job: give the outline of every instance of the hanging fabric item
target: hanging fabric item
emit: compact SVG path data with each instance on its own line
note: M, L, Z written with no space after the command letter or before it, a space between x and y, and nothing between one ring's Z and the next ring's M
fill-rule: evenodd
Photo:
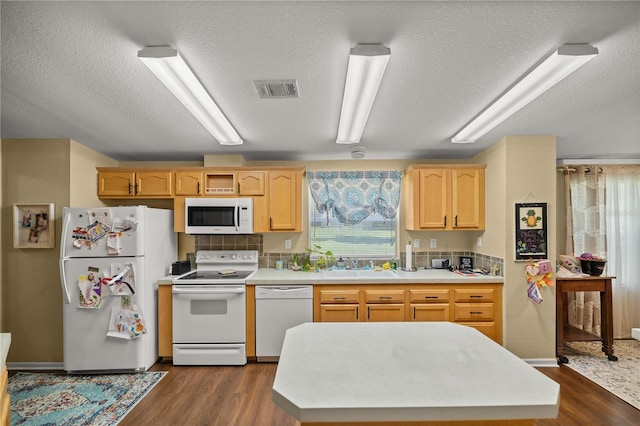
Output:
M373 214L378 214L387 219L392 219L396 217L400 197L401 171L319 171L317 172L306 172L310 190L317 212L326 214L328 225L331 214L341 223L350 225L359 223Z
M530 262L525 265L525 271L527 279L528 288L527 293L529 298L533 301L538 304L542 303L543 299L539 288L549 285L553 285L552 277L553 275L553 268L551 262L545 259L535 262Z

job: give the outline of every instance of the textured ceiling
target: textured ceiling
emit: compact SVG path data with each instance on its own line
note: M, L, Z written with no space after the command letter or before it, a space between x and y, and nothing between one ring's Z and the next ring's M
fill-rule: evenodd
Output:
M1 2L1 137L6 138L71 138L117 160L201 160L204 154L243 154L247 160L348 159L350 146L335 144L349 51L356 43L383 43L391 48L391 58L361 142L369 159L469 158L506 135L557 135L558 158L640 158L640 2L488 2L318 1L188 2ZM452 135L531 68L564 43L591 43L601 54L472 145L450 144ZM220 146L136 57L138 49L152 45L170 45L178 49L245 141L242 146ZM252 82L256 79L298 79L300 97L293 99L260 99Z

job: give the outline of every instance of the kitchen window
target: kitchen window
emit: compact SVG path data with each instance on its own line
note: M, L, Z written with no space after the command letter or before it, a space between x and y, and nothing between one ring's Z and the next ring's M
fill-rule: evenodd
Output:
M398 256L398 207L400 195L401 171L318 171L306 173L309 184L310 195L309 200L309 223L310 237L309 246L319 245L324 250L331 250L335 256L378 258L393 258Z

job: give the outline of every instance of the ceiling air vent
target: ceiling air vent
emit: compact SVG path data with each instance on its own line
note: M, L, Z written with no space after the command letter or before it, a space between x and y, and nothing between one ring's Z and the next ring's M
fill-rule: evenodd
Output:
M254 80L254 84L258 92L260 98L298 98L298 93L297 80L293 79L288 79L286 80Z

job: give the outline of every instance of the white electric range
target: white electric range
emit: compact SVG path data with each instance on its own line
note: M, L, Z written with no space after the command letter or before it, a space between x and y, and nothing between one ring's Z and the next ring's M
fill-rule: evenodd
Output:
M197 269L173 279L172 292L173 314L173 365L245 365L247 361L246 354L246 289L245 280L258 269L258 252L251 250L201 250L196 253Z

